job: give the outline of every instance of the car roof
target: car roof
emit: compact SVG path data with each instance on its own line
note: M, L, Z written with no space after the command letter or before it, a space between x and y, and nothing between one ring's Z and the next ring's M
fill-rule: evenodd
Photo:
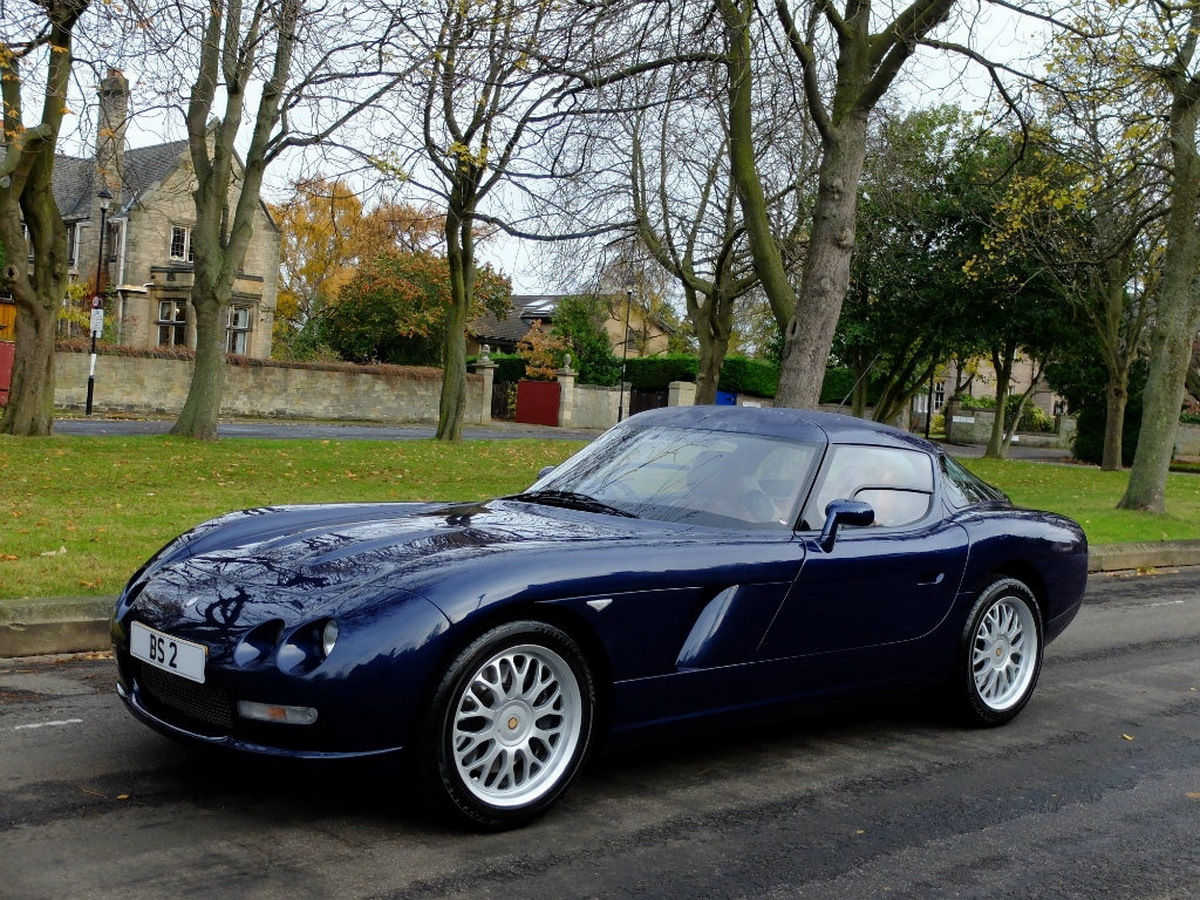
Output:
M756 434L802 441L838 444L866 444L914 449L929 453L939 453L937 446L909 432L861 418L830 412L774 407L714 406L666 407L642 412L626 420L633 427L667 426Z

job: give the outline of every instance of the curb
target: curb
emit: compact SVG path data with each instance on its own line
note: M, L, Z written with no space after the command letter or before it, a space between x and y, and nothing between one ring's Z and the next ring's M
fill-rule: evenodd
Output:
M116 597L69 598L0 600L0 658L106 650L110 647L109 622Z
M1089 573L1169 567L1200 565L1200 540L1172 541L1101 545L1090 548L1089 559Z
M0 658L109 650L111 645L109 622L116 597L67 598L0 600ZM1200 565L1200 540L1134 543L1093 546L1089 556L1089 574Z

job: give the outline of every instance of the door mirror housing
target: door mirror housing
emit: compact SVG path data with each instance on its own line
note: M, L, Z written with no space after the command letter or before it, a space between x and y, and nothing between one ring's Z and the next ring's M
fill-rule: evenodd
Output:
M822 550L829 553L835 544L838 529L842 525L846 525L863 527L871 525L875 519L874 509L866 502L851 500L834 500L828 504L825 511L826 517L819 541Z

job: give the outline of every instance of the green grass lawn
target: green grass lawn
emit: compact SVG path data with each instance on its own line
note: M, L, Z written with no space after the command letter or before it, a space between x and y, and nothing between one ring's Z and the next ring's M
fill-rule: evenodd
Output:
M232 439L210 444L168 437L55 437L35 439L0 436L0 598L115 595L136 567L170 538L198 522L233 509L280 503L388 500L473 500L514 492L531 484L540 468L560 461L583 445L557 441L486 441L449 445L431 441L285 441ZM1080 520L1093 543L1200 538L1200 476L1172 475L1168 486L1168 517L1113 510L1128 475L1087 468L1036 463L966 460L968 467L1009 493L1016 503L1063 512Z

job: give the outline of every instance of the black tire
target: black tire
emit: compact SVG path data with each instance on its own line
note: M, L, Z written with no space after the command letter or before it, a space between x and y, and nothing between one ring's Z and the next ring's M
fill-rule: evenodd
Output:
M425 795L436 811L459 823L481 830L498 830L522 826L544 813L564 794L583 764L590 748L596 701L594 681L582 651L566 632L543 622L520 621L496 627L469 644L448 667L436 691L418 740L418 776Z
M987 727L1002 725L1016 717L1030 699L1039 677L1044 647L1042 620L1036 598L1028 586L1016 578L1002 577L985 584L969 615L960 643L959 655L951 686L951 698L958 713L968 724Z

